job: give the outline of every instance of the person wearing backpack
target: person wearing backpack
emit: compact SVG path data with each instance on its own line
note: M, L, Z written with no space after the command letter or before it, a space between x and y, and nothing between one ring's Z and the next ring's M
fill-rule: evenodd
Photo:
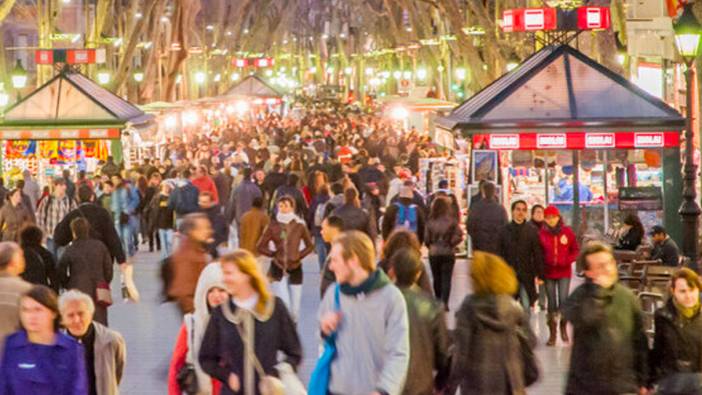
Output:
M181 178L179 181L178 186L169 197L168 207L174 210L176 217L176 227L179 227L182 220L186 215L200 211L199 210L199 190L191 183L191 171L186 169L181 174Z
M386 209L381 228L382 236L385 242L395 228L404 228L416 234L420 242L423 243L425 234L425 222L424 213L421 207L414 203L413 199L414 195L412 188L406 185L400 188L399 198L395 202L390 204Z
M55 178L53 181L53 193L46 198L42 200L37 209L36 215L37 219L37 224L46 236L46 245L48 250L53 254L55 258L58 258L58 248L55 243L53 235L57 226L66 215L77 207L75 201L69 198L67 194L67 186L64 178Z
M378 236L369 214L361 206L357 190L353 187L348 187L344 192L344 204L333 211L332 214L341 218L344 223L344 231L357 230L366 233L374 242Z

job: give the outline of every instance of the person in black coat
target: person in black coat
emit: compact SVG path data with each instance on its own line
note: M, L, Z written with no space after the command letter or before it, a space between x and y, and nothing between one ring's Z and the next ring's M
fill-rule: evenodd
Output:
M543 253L537 229L527 222L528 209L526 201L518 200L511 205L512 221L500 230L499 237L499 245L500 255L515 270L519 283L519 299L526 312L530 312L530 308L536 301L538 297L534 279L543 278Z
M70 227L70 224L75 218L82 217L86 218L90 225L90 237L102 241L109 251L111 256L121 266L127 262L124 250L118 235L114 226L114 222L110 213L104 208L93 203L94 199L94 194L90 188L84 185L79 188L78 193L81 204L75 209L68 213L55 228L53 237L56 245L60 247L68 245L72 241L73 237Z
M640 219L636 214L628 214L623 221L622 233L618 240L617 247L616 245L615 249L635 251L641 243L644 236L645 231Z
M395 228L399 225L397 216L400 210L400 206L404 206L406 214L406 218L411 215L411 211L414 210L416 218L416 229L410 229L416 234L420 244L424 244L425 230L425 210L422 206L417 204L414 195L413 189L407 185L403 185L400 189L399 194L392 201L390 205L386 208L381 225L381 229L383 240L387 239ZM410 227L413 225L410 222Z
M331 215L341 218L344 224L344 231L357 230L366 233L373 241L377 236L377 232L370 215L365 210L361 208L357 190L351 187L344 190L344 204L332 211Z
M245 356L245 350L250 346L265 373L277 375L278 353L282 352L285 356L285 360L294 370L302 360L302 349L295 325L283 302L269 292L266 278L260 273L256 260L252 254L243 250L238 250L220 258L225 284L233 297L214 309L201 343L198 359L203 371L223 383L221 395L244 394L253 387L252 393L258 394L259 374L255 373L255 361Z
M700 384L698 375L702 372L702 314L700 314L700 292L702 288L702 284L698 275L690 269L684 268L675 272L672 277L670 291L671 297L664 306L655 312L655 332L653 348L650 354L651 387L655 384L659 384L658 393L667 395L686 378L693 378L697 385L690 389L683 389L679 387L677 393L685 393L696 394Z
M503 227L507 224L508 220L506 211L496 198L496 189L494 184L487 182L483 186L484 197L477 202L471 205L469 216L467 222L467 231L471 238L473 250L477 250L484 251L499 255L499 240L496 236Z
M20 233L20 241L25 260L25 269L21 276L26 281L35 284L48 286L58 293L59 289L59 280L57 276L54 256L45 248L41 244L43 237L43 233L41 229L34 225L29 225L22 229Z
M95 309L94 320L108 327L107 318L107 306L97 302L97 288L100 283L110 284L113 278L113 268L112 259L107 248L101 241L89 237L90 224L86 218L75 218L70 225L74 238L73 242L68 246L59 260L58 269L62 289L75 289L92 296L95 303Z
M280 197L285 196L290 196L295 200L296 208L296 214L301 218L307 218L308 205L302 193L298 187L299 177L295 174L287 174L286 184L277 188L274 194L273 202L277 202ZM275 211L276 207L274 205L273 210Z
M221 206L215 203L213 199L212 194L206 191L199 195L199 203L201 212L208 216L213 232L213 239L208 245L208 251L213 258L219 258L218 247L228 241L229 229L225 218L221 211Z

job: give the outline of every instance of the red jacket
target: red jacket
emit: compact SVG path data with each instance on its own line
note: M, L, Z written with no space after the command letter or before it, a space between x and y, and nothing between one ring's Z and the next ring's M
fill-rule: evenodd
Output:
M219 203L219 198L217 189L215 184L211 177L207 176L196 178L192 180L192 184L198 189L200 193L207 191L211 193L213 197L214 203Z
M579 247L574 233L570 227L561 224L560 232L556 234L551 233L548 226L543 226L539 233L539 236L544 255L544 277L547 279L557 279L570 278L572 275L572 266L579 254Z
M187 338L187 330L185 324L182 324L179 331L169 368L168 379L168 395L181 395L182 393L177 381L177 374L180 369L185 363L188 351ZM222 383L212 377L212 395L219 395L221 390Z

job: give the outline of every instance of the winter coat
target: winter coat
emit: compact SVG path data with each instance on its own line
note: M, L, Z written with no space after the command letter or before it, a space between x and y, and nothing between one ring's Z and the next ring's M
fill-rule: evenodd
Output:
M19 242L19 233L23 226L32 222L31 215L21 202L18 206L14 206L7 200L0 210L0 232L2 235L2 241L12 241Z
M206 252L205 246L185 236L179 243L177 250L170 257L171 261L172 279L168 291L168 296L177 299L181 298L190 299L194 298L198 277L207 264L210 258Z
M21 330L11 335L6 339L4 352L0 362L0 395L88 395L88 383L83 346L68 336L61 333L56 333L56 340L54 345L41 345L30 343L26 331Z
M273 197L270 202L272 206L272 212L277 213L277 209L276 205L279 198L283 196L289 196L293 198L296 204L295 209L296 214L302 218L306 217L308 211L308 207L305 199L302 193L299 188L283 185L276 189Z
M211 177L207 176L196 178L192 180L192 184L199 190L199 193L208 192L212 195L212 198L215 203L219 203L219 197L216 185L215 184Z
M400 289L407 305L409 323L410 345L410 361L404 388L402 395L432 395L434 388L442 389L448 376L449 370L448 339L444 308L442 304L426 294L416 286ZM436 370L436 378L433 377Z
M605 289L588 280L570 295L562 308L565 319L573 325L573 344L566 393L570 395L587 394L612 394L635 393L639 388L648 384L648 372L647 363L648 345L643 326L643 316L637 299L629 289L617 283L611 289Z
M454 250L461 242L463 238L463 232L456 218L452 216L444 216L439 218L433 218L428 220L425 229L424 242L429 249L429 256L450 256L454 255Z
M40 245L22 245L25 261L25 269L21 276L26 281L33 284L38 284L48 286L58 293L60 285L56 270L56 265L54 257L48 250Z
M168 395L181 395L182 392L177 381L177 374L186 362L193 364L198 382L199 388L198 395L219 395L221 388L221 383L208 375L203 371L198 360L198 356L203 338L210 319L210 308L207 302L207 294L214 288L227 289L223 281L223 275L219 261L207 265L199 276L195 292L194 303L195 308L194 312L185 315L175 345L168 372Z
M400 198L395 200L392 204L387 207L381 225L381 229L383 240L387 240L398 225L397 222L397 215L399 210L398 205L404 205L407 213L411 205L415 205L416 209L415 209L417 218L416 235L420 243L424 243L424 238L426 233L425 226L426 221L425 213L421 206L417 205L412 199L406 198Z
M650 365L650 384L679 373L702 373L702 314L698 313L689 319L682 316L678 311L671 298L664 307L657 310L655 314L655 333L653 347L649 357Z
M616 247L614 248L617 249L635 251L641 243L644 236L643 231L632 227L623 235L619 239Z
M230 222L234 219L236 219L237 223L240 223L243 215L251 209L254 199L258 197L263 197L262 191L257 184L250 180L244 180L233 192L227 208L227 218Z
M92 297L96 303L97 285L101 282L111 283L113 276L113 262L107 247L99 240L86 238L74 240L66 249L59 259L58 268L58 275L62 289L76 289ZM95 303L95 320L103 324L107 324L107 307Z
M528 337L531 347L535 346L536 340L530 328L528 319L523 310L510 295L468 295L456 315L456 328L454 334L455 345L451 373L451 381L454 385L460 384L461 395L526 394L525 388L522 356L516 330L520 330Z
M125 253L123 249L122 244L117 233L110 213L104 208L92 203L83 203L73 210L57 225L53 235L54 241L58 246L65 246L72 241L72 233L70 228L70 224L73 219L80 217L87 219L90 225L90 238L102 241L110 253L111 257L119 263L126 263Z
M102 395L119 395L119 385L123 376L126 359L126 344L124 338L118 332L114 331L99 323L93 322L95 330L94 355L96 388L97 394Z
M174 211L168 205L169 196L159 193L153 197L147 209L148 215L148 226L152 231L156 231L160 229L174 229Z
M32 284L25 281L19 277L16 277L5 272L0 271L0 288L3 292L0 292L0 351L2 351L3 342L6 336L20 329L19 310L19 301L21 297L32 288Z
M246 364L244 354L245 344L240 335L239 329L252 340L255 355L266 373L276 375L275 365L278 364L278 354L281 350L285 355L285 361L295 369L302 360L302 349L295 325L284 304L278 297L269 300L265 313L261 314L249 312L239 308L230 299L213 311L203 338L199 354L199 362L204 372L224 383L228 382L229 375L233 373L237 375L241 384L239 394L246 394L247 390L244 369ZM221 395L235 395L227 386L223 384ZM258 374L255 374L255 386L251 392L258 395ZM246 333L246 328L250 324L253 328L253 333Z
M260 255L257 249L258 242L270 222L270 219L266 213L261 209L255 208L251 208L248 212L243 215L239 224L239 230L238 234L239 240L239 247L248 251L256 256Z
M301 266L303 259L308 255L314 251L314 244L304 221L299 219L290 221L287 225L275 220L271 221L263 233L257 244L257 251L262 255L272 258L272 263L283 270L290 271ZM273 243L275 249L270 249L269 243ZM301 242L304 243L304 247L301 251Z
M221 204L224 205L228 202L225 201L230 197L232 189L234 178L230 175L225 174L224 172L220 171L214 176L213 180L215 184L217 191L218 195L221 199Z
M377 234L375 227L371 222L371 216L364 210L351 204L345 204L333 210L331 214L337 216L343 220L343 231L356 230L366 233L372 240L376 240Z
M512 221L501 230L499 236L500 255L515 271L521 287L525 288L529 297L530 303L534 303L538 297L534 281L535 277L543 278L543 253L538 230L528 223L517 224L516 222Z
M544 257L544 279L557 279L570 278L572 274L572 266L579 254L579 246L576 237L571 228L561 223L557 227L554 231L548 226L544 226L539 233L539 237Z
M471 207L467 223L467 231L471 238L473 250L479 250L499 255L499 239L497 236L499 232L508 222L507 212L501 204L494 200L481 199Z
M168 207L174 210L177 217L182 217L191 213L197 212L199 208L199 191L188 179L184 184L174 189L169 196L169 200Z
M314 222L315 222L316 211L319 206L322 206L332 198L326 194L318 194L313 197L310 204L310 208L307 216L306 221L312 233L312 235L317 237L321 236L321 226L316 226ZM324 217L326 217L326 209L331 206L326 204L325 209Z
M227 242L229 234L229 227L221 211L221 207L218 205L214 205L206 209L202 209L202 211L209 219L213 232L213 240L209 247L210 254L214 257L218 257L217 246Z

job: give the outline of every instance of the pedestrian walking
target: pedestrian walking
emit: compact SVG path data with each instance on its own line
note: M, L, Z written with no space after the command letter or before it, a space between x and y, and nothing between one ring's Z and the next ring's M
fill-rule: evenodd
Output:
M328 245L324 240L321 234L322 223L329 213L330 204L328 204L331 198L329 187L324 178L324 182L315 189L314 195L311 199L310 209L308 213L307 223L309 224L310 230L315 242L315 251L317 256L320 272L323 268L328 254ZM319 172L315 172L321 174L326 174ZM319 176L314 179L318 180Z
M525 312L530 314L532 306L537 300L536 282L543 278L543 254L538 230L526 221L528 213L527 203L522 200L517 200L511 204L512 221L501 230L499 235L500 255L515 271L519 282L518 297Z
M225 247L229 237L229 227L226 222L220 206L214 201L213 197L209 191L200 193L199 200L200 212L206 215L210 222L213 232L212 240L208 244L208 253L214 258L219 257L219 248Z
M268 274L276 295L282 299L289 308L294 321L298 321L301 300L303 279L302 260L308 255L314 251L314 244L308 231L306 223L296 215L295 202L290 196L285 195L278 200L276 217L271 221L258 242L257 249L259 253L272 259Z
M190 171L186 169L180 173L180 179L178 180L176 189L170 194L168 206L175 212L176 218L176 227L180 228L180 222L187 214L195 213L199 210L198 199L200 191L195 187L191 181L191 175Z
M282 300L270 294L265 277L258 270L258 266L253 255L243 250L238 250L230 254L223 256L220 261L223 273L223 278L231 297L214 310L211 316L200 347L199 362L204 372L223 383L221 395L243 394L248 395L259 394L258 388L264 374L278 376L297 368L302 359L302 349L295 325ZM288 367L283 369L279 362L279 352L284 355L283 361Z
M336 276L337 284L326 293L319 307L320 329L324 337L336 332L336 356L331 364L331 371L328 392L332 394L364 395L369 394L400 394L404 387L410 360L409 325L407 307L401 292L392 284L384 272L376 267L374 245L368 236L358 231L349 231L343 233L334 240L330 252L330 268ZM335 302L337 291L339 303L337 308Z
M344 221L345 231L355 230L364 232L373 240L375 240L377 236L376 227L371 221L370 215L365 210L361 208L358 192L355 188L348 188L344 190L344 204L333 210L331 214L339 217Z
M539 234L541 230L545 223L544 220L544 207L539 204L534 204L531 209L531 217L528 223L533 226L537 229L537 234ZM546 300L547 300L545 283L542 277L537 280L538 303L540 311L546 311Z
M270 219L264 209L264 203L262 197L258 197L253 200L251 209L250 209L241 217L240 228L238 235L239 239L239 248L243 249L258 257L259 253L257 249L258 242L270 222Z
M183 315L192 312L194 308L194 298L198 277L211 258L207 253L207 244L211 241L212 233L212 228L206 215L199 213L187 214L183 219L179 229L182 239L178 246L169 259L170 270L172 276L167 291L168 296L176 301L180 310Z
M406 229L398 229L393 231L388 239L383 245L378 266L387 274L390 269L390 258L397 252L404 249L409 249L421 254L421 245L418 240L416 234ZM430 278L424 265L422 265L420 275L417 281L417 285L428 295L434 295L434 290L432 286Z
M445 390L450 369L448 347L448 334L444 309L441 302L427 295L416 285L416 281L421 273L423 266L420 255L415 251L407 249L396 252L390 259L390 271L389 276L402 293L407 305L409 325L410 347L410 360L407 376L402 395L428 395Z
M53 193L46 198L42 200L37 209L36 218L37 216L37 224L47 237L46 242L47 249L54 255L56 260L59 256L59 249L54 240L54 233L59 223L70 211L74 210L77 206L74 200L70 199L66 192L67 188L66 181L62 178L55 178L53 181Z
M194 305L194 312L185 315L179 331L170 364L168 376L168 395L181 395L184 389L180 385L178 378L184 369L194 369L199 395L219 395L222 383L214 378L207 375L202 369L198 360L201 344L213 310L229 299L227 288L223 281L223 273L219 262L214 262L207 265L199 276L195 292Z
M149 227L157 231L161 246L161 260L165 259L173 253L174 225L174 211L168 204L170 194L172 190L172 185L168 182L162 182L160 185L160 192L154 196L149 205L147 210Z
M425 235L425 217L424 210L417 204L413 201L413 191L411 187L405 185L400 188L397 200L392 203L386 208L381 227L382 231L383 240L387 241L390 235L395 229L402 228L406 229L415 234L422 245Z
M24 226L32 223L33 222L29 213L22 202L22 194L20 189L14 189L7 194L7 199L0 210L0 232L2 237L2 241L10 241L19 242L19 232Z
M71 223L71 228L73 235L73 242L67 247L58 264L58 274L62 289L75 289L92 296L95 306L94 320L106 326L108 325L107 308L112 303L98 296L98 288L110 290L109 286L113 277L113 265L111 256L107 248L101 241L90 238L89 231L90 226L86 218L76 218Z
M563 306L564 317L573 325L573 343L566 389L566 395L595 394L611 395L637 393L646 395L648 382L648 344L643 325L643 317L639 302L632 291L617 282L618 278L616 262L610 247L593 241L584 248L579 258L579 265L584 268L586 282L575 289ZM548 222L549 215L547 207L546 220Z
M99 323L94 320L95 306L92 298L88 295L77 290L70 290L59 297L58 303L62 325L66 328L65 333L80 343L83 347L85 359L86 375L88 382L88 394L105 395L119 395L119 385L122 379L126 362L126 343L121 334Z
M498 202L496 195L496 188L494 184L490 182L484 182L482 189L484 197L476 202L471 204L469 215L467 221L467 231L471 238L472 246L473 250L483 251L499 255L499 238L495 236L498 235L500 230L508 223L508 219L506 211L502 205Z
M40 228L34 225L24 226L20 234L20 241L25 261L25 269L22 274L22 278L29 283L48 286L53 290L58 293L60 287L60 283L53 254L41 245L43 237L43 234Z
M88 386L83 347L70 337L59 332L60 313L56 294L49 288L41 285L35 285L21 297L19 306L22 329L7 337L2 357L0 361L0 394L9 395L31 394L36 395L88 395Z
M343 231L344 226L343 221L340 217L330 215L323 220L320 233L325 243L330 245ZM329 286L335 282L336 280L334 273L330 268L330 258L327 254L320 278L320 297L323 298Z
M28 169L23 170L23 179L24 183L23 192L25 194L29 197L32 208L36 208L39 200L41 196L41 190L38 183L33 179L31 171Z
M569 343L569 337L567 331L567 320L560 316L560 312L568 297L573 268L572 267L579 254L579 247L574 232L563 223L559 210L554 206L548 206L545 210L545 226L540 230L539 236L544 258L544 278L548 302L548 308L547 319L549 330L548 346L555 346L559 329L563 343Z
M205 166L198 166L196 172L196 176L192 180L192 185L196 187L200 193L209 192L211 195L215 203L219 203L219 199L218 192L216 186L207 169Z
M513 269L499 256L475 250L470 270L473 294L466 296L456 316L456 328L454 332L454 350L451 375L452 386L459 385L461 395L526 394L527 383L524 369L528 364L527 358L529 353L525 353L524 348L533 349L536 343L525 312L512 296L518 291L518 281Z
M25 271L25 262L22 250L19 245L13 242L0 242L0 288L3 292L0 292L0 351L2 351L2 346L6 336L20 329L19 308L19 301L21 296L32 288L32 284L25 281L21 278L21 274Z
M451 283L455 261L455 249L461 242L463 238L463 233L455 213L452 208L451 202L448 197L439 196L434 199L425 230L424 240L429 250L429 261L432 273L434 295L447 307L451 288Z
M664 306L656 311L654 322L655 333L652 350L649 357L650 365L650 388L657 384L657 394L670 395L682 393L689 394L698 394L702 386L702 315L700 315L700 292L702 284L698 275L690 269L683 268L676 271L672 276L669 290L671 295Z
M252 169L247 167L242 170L243 178L241 182L233 191L229 201L227 209L229 222L235 219L239 232L243 231L240 225L244 214L250 210L256 198L262 198L263 194L261 190L252 179Z

